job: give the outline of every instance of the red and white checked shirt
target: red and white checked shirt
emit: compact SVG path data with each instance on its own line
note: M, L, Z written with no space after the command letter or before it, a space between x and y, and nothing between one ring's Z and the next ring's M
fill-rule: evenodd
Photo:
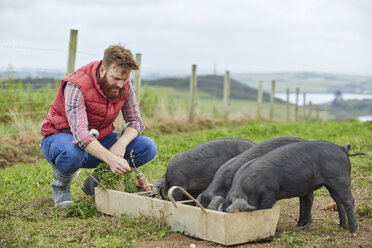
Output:
M88 121L84 97L81 91L78 86L70 82L66 82L64 90L65 102L65 107L66 115L70 128L72 134L74 139L73 143L78 145L84 149L91 142L97 138L90 134L88 128ZM131 82L127 82L130 84L128 88L128 97L123 106L121 110L122 110L123 117L126 123L123 128L122 131L127 127L131 127L136 129L140 135L144 129L143 121L142 120L134 91L134 87L132 86Z

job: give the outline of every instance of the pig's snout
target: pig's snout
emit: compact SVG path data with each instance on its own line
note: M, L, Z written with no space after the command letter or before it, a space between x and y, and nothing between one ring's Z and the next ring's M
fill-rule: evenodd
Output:
M247 201L241 198L237 198L239 199L234 200L230 206L226 208L226 212L230 213L234 213L236 210L241 212L246 211L251 211L256 209L255 207L250 205Z
M164 197L162 193L164 186L165 188L165 180L166 179L162 178L160 179L159 179L154 182L152 190L150 194L152 196L156 196L154 195L160 194L163 199L165 196Z

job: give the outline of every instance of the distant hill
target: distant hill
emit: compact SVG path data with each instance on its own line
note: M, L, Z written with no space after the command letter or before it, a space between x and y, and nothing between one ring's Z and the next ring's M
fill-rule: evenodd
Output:
M284 93L288 87L292 93L295 91L296 87L299 87L301 92L322 93L333 93L339 90L344 93L372 94L372 76L324 73L310 72L281 72L277 73L247 73L231 74L231 78L239 82L257 90L260 79L264 82L264 91L270 92L271 88L271 81L276 79L276 92ZM47 78L60 79L64 77L65 73L63 70L34 68L35 69L24 69L0 68L0 76L3 80L8 78L10 70L14 78L18 79L31 78ZM154 73L142 72L142 78L150 80L164 78L178 78L178 75L172 76L166 76L165 72L158 71L155 75ZM200 74L199 78L204 77ZM187 82L189 80L184 78Z
M197 76L197 89L200 91L205 92L222 99L223 97L223 91L224 77L216 75L209 75L205 76ZM230 91L230 99L235 99L248 100L257 101L257 89L254 89L231 78ZM190 84L190 77L184 78L164 78L153 80L146 80L143 84L147 83L150 86L156 86L171 87L180 90L189 90ZM264 93L263 97L263 101L270 102L270 94ZM279 102L283 103L284 101L275 97L275 102Z
M36 69L38 68L32 69L11 69L13 68L1 69L0 67L0 77L5 80L9 78L21 79L28 78L40 78L38 79L45 78L62 78L66 75L65 72L59 70L53 69Z
M351 75L308 72L294 72L292 73L262 73L240 74L233 74L232 77L237 80L251 87L257 88L259 80L264 80L264 90L268 92L270 91L272 79L276 81L276 92L285 92L288 87L292 93L295 91L296 87L299 87L301 92L324 93L333 93L339 90L344 93L349 93L372 94L372 76Z

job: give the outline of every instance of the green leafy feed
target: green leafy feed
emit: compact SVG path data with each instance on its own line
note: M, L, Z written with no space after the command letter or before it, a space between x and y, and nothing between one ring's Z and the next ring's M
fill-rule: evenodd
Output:
M105 163L102 163L94 170L93 175L98 177L99 179L100 177L100 183L109 189L121 190L130 193L135 193L137 189L136 188L136 175L134 172L130 173L125 173L125 174L121 176L117 175L114 174Z

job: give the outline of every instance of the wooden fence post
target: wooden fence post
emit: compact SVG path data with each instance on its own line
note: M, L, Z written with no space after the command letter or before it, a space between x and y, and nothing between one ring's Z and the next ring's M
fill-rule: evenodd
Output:
M308 117L308 121L312 121L312 103L310 100L309 102Z
M316 106L316 121L319 122L320 120L319 111L320 113L320 106Z
M263 93L263 82L261 79L259 82L259 87L257 93L258 94L257 97L256 116L256 120L261 120L261 109Z
M295 113L295 120L297 123L298 119L298 114L299 104L298 106L299 102L299 91L300 91L298 87L296 89L296 98Z
M138 103L140 103L140 96L141 78L141 53L136 53L135 56L135 58L139 68L137 69L139 70L134 71L134 83L135 93L137 100Z
M274 102L275 86L275 80L272 80L272 86L270 98L270 121L274 120L273 119L274 107Z
M29 104L28 102L29 107L29 111L28 115L29 113L29 118L32 118L32 111L33 113L32 104L33 106L32 101L32 97L31 92L29 92L28 96ZM30 91L30 89L27 90Z
M325 105L323 108L323 116L325 117L322 118L324 122L325 121L327 120L327 108Z
M225 75L224 84L224 90L223 103L224 117L227 117L228 115L229 96L230 94L230 71L226 71Z
M74 72L75 63L77 46L77 38L78 30L75 30L71 29L70 32L69 49L67 65L67 70L66 75L68 75Z
M189 122L194 122L195 108L196 103L195 102L196 98L197 80L196 70L197 66L195 64L193 65L192 66L192 73L190 79L190 86L189 105Z
M290 90L291 89L287 88L286 93L287 97L286 98L286 120L288 123L290 116L289 118L290 106L289 100L290 94Z
M304 91L303 96L303 117L306 121L307 116L306 113L306 94Z

